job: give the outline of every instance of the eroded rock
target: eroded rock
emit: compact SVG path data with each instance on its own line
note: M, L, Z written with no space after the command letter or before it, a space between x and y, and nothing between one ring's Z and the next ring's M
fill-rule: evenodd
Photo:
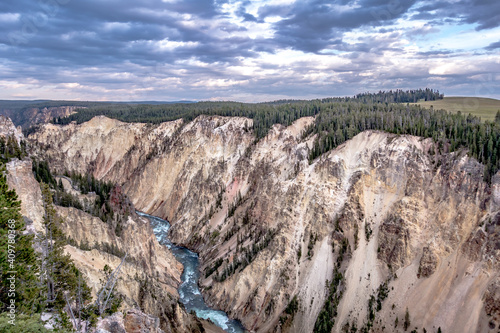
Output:
M436 269L438 262L438 258L434 251L428 246L427 246L423 248L422 257L421 256L418 272L418 277L422 277L423 278L428 277L434 273Z
M411 255L409 244L410 240L410 234L405 222L402 218L394 215L390 216L381 224L378 243L379 243L379 249L378 258L385 262L391 270L395 271L409 262Z

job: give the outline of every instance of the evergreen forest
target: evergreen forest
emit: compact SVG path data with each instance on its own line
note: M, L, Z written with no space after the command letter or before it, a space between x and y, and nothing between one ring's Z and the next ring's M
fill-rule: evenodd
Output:
M274 124L290 125L299 118L309 116L315 117L315 123L307 129L303 136L316 135L315 143L309 155L310 162L358 134L366 130L379 130L400 135L407 134L432 138L449 152L466 149L470 155L475 158L485 166L484 173L485 181L490 182L492 176L500 169L500 128L499 121L491 122L482 122L480 118L471 115L424 108L409 104L422 100L429 101L441 99L445 97L439 91L427 88L415 90L380 91L376 93L364 93L351 97L328 98L307 101L301 100L282 100L265 103L209 102L165 104L160 105L146 104L112 104L81 109L76 113L64 118L54 118L53 122L57 124L67 124L73 121L80 123L87 121L98 115L103 115L126 122L158 123L180 119L190 122L200 115L239 116L253 119L253 129L256 139L263 138ZM500 120L500 112L495 119Z

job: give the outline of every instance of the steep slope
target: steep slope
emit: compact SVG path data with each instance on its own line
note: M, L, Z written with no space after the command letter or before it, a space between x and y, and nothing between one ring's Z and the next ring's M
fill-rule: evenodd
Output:
M68 106L46 107L31 107L27 104L22 106L12 108L0 106L0 113L2 116L9 117L15 124L24 128L28 128L31 126L50 122L54 118L61 117L66 117L74 113L76 109L81 108L81 106Z
M137 215L133 209L118 234L115 228L99 219L75 208L69 208L56 206L57 215L63 220L61 227L70 244L65 247L66 253L70 254L77 268L82 272L87 283L91 287L93 298L106 280L105 266L114 269L119 265L124 254L129 254L121 270L115 289L116 293L123 297L122 309L138 308L156 317L159 322L155 324L167 332L193 332L200 331L200 322L179 306L177 289L181 279L182 266L167 248L159 244L147 220ZM43 221L45 213L40 186L33 175L31 159L27 157L22 160L15 158L6 164L7 182L10 188L15 189L21 203L21 212L26 222L28 232L34 234L38 237L45 232ZM24 139L23 135L8 118L0 117L0 136L6 137L13 136L20 141ZM112 191L111 196L116 205L131 205L117 187ZM136 317L147 316L136 311ZM37 241L34 245L39 248Z
M16 128L11 119L2 115L0 115L0 136L6 138L10 136L14 137L19 144L24 137L20 128Z
M93 298L106 279L105 265L113 269L119 265L124 254L129 253L123 266L115 288L117 294L123 297L122 309L139 308L161 320L161 328L167 332L192 332L198 330L199 322L179 306L177 290L183 268L168 249L158 243L147 220L135 214L131 215L123 226L119 235L107 223L76 208L56 206L57 214L63 219L62 228L71 245L65 246L66 253L70 254L77 268L82 272L87 283L91 287ZM22 213L30 224L28 230L35 233L43 233L42 223L44 211L39 184L33 177L31 160L26 159L22 161L15 160L7 164L9 185L16 190L22 202L21 209Z
M186 125L181 120L157 125L127 124L101 116L81 125L46 125L29 137L38 154L53 161L52 166L59 171L92 172L96 177L121 183L137 209L172 221L171 238L198 251L203 265L201 284L208 302L240 319L248 329L259 332L276 331L311 332L326 302L332 305L330 282L337 281L336 295L341 297L335 304L336 317L333 330L338 331L352 325L380 330L401 330L407 308L412 326L429 330L486 332L499 326L499 228L500 176L495 177L491 186L482 181L483 166L463 153L444 153L429 139L366 131L309 164L307 158L314 137L302 138L302 132L314 119L303 117L287 128L276 124L264 139L255 143L250 119L201 116ZM295 294L298 300L297 311L284 311Z
M41 191L38 183L33 176L31 159L20 160L16 158L6 164L7 180L9 187L15 189L18 196L22 203L21 212L26 222L27 230L33 233L38 232L42 230L43 216L44 212ZM7 141L9 137L15 138L16 142L19 144L25 139L20 128L16 127L10 119L4 116L0 116L0 137Z

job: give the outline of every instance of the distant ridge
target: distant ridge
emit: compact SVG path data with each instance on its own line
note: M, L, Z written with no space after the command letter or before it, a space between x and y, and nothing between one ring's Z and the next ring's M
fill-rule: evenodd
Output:
M156 105L167 104L190 103L196 103L197 101L186 100L170 101L87 101L65 100L45 100L42 99L38 100L0 100L0 109L13 108L22 108L30 105L39 104L55 104L67 106L77 106L87 104L145 104Z
M187 104L192 103L196 103L199 101L182 100L178 100L180 101L140 101L120 102L109 102L115 104L146 104L153 105L172 104L180 104L184 103Z

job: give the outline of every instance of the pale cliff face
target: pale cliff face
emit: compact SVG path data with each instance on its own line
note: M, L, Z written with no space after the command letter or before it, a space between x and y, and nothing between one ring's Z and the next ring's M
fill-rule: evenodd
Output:
M44 211L42 198L39 184L34 178L32 170L32 161L26 157L23 161L16 158L6 164L7 175L7 182L10 188L15 189L18 196L21 201L21 213L27 220L27 230L32 233L42 232L43 228L43 221ZM15 127L10 118L0 115L0 136L5 138L9 137L13 137L17 140L18 144L24 139L21 129Z
M133 214L124 222L119 237L115 232L115 228L99 219L75 208L56 207L56 212L62 219L61 227L66 236L70 238L75 246L67 245L65 249L77 267L83 274L92 291L93 299L105 280L104 268L107 264L112 270L119 265L122 258L117 253L128 253L127 260L122 267L115 289L118 294L124 296L122 308L127 309L139 307L157 318L161 318L161 327L168 332L190 332L197 331L198 321L179 307L177 289L180 283L183 267L166 247L159 244L152 230L148 220ZM34 177L32 169L32 160L28 157L23 160L14 159L5 165L8 186L15 190L21 202L21 213L26 221L27 231L38 236L46 231L43 225L44 209L40 185ZM0 115L0 135L13 136L21 140L24 135L12 124L11 120ZM68 181L64 179L67 190L78 196L93 200L91 194L83 195L71 188ZM38 250L39 245L35 239L35 246ZM84 250L80 249L84 244Z
M0 136L1 136L5 138L9 136L13 136L19 144L24 137L20 128L16 128L10 118L0 115Z
M125 310L138 307L162 320L161 326L168 332L191 332L199 324L178 305L178 294L177 289L181 280L182 266L175 258L172 253L159 243L154 235L148 220L135 215L129 216L118 236L110 225L97 218L77 209L56 206L57 215L63 220L61 226L65 235L71 239L74 246L68 244L65 249L72 259L78 269L82 272L87 283L91 287L93 299L105 280L104 268L107 264L112 270L119 265L122 259L117 253L128 253L128 260L123 264L115 289L116 293L124 296L122 306ZM44 209L40 186L33 176L31 159L27 159L20 161L16 159L6 164L8 187L15 189L21 202L21 214L28 220L27 229L30 233L41 234L45 232L43 225ZM115 254L108 251L113 246Z
M299 309L292 323L281 330L310 332L325 300L326 281L331 280L341 241L345 236L350 244L341 267L345 280L334 331L338 331L348 322L362 326L368 315L368 300L382 282L388 281L389 295L376 315L374 329L393 327L397 317L401 328L407 306L412 320L412 326L433 331L440 327L445 331L488 331L489 320L498 326L500 314L494 304L499 297L499 250L498 185L495 179L491 188L482 181L482 166L460 153L430 155L431 141L409 136L397 136L379 132L364 132L309 165L307 157L314 138L302 138L301 132L314 120L310 118L299 119L291 127L274 126L267 137L254 144L250 119L201 116L188 124L177 121L157 125L127 124L101 117L81 125L56 126L46 125L29 139L41 147L37 153L46 156L58 170L92 171L96 177L120 182L138 209L166 218L173 223L172 239L199 251L204 270L220 257L225 260L218 272L245 253L242 248L264 243L266 233L272 230L270 239L243 270L239 268L223 282L215 282L213 274L201 280L208 302L241 319L247 328L262 332L276 329L281 313L295 294L300 300ZM242 200L229 218L227 212L241 193Z
M74 106L61 106L59 107L48 107L40 108L32 107L24 108L20 110L6 109L0 109L0 113L4 116L8 117L14 121L15 123L23 128L28 128L38 124L51 122L53 118L62 117L60 118L66 117L76 112L74 111L82 107Z
M21 160L15 159L6 164L7 174L7 182L10 188L15 189L18 196L21 201L21 214L29 219L27 225L29 231L35 233L44 231L43 225L44 211L42 196L40 186L33 175L32 168L32 161L28 159Z

